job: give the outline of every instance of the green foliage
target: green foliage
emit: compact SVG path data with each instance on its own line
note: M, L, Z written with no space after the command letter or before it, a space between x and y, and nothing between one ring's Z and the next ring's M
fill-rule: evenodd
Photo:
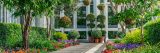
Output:
M91 35L95 38L101 38L102 36L102 32L99 30L93 30L91 33Z
M100 14L100 15L97 16L97 21L101 23L104 23L106 19L105 15Z
M14 24L0 23L0 37L1 35L0 40L0 46L9 47L17 47L15 46L16 44L16 43L20 42L22 39L21 34L21 30L20 25Z
M88 14L86 18L87 21L94 22L96 18L95 18L94 14Z
M114 43L121 43L122 40L120 39L116 39L112 41L114 41Z
M102 29L103 27L104 29L105 25L104 23L101 23L97 25L98 27Z
M59 22L59 26L62 27L69 27L72 23L70 18L66 16L65 16L61 18L60 18Z
M127 43L141 43L142 42L141 35L141 30L140 29L136 29L130 32L127 32L126 35L122 40L122 42Z
M92 21L91 23L87 24L88 27L92 29L93 27L94 29L95 25Z
M116 14L115 17L116 20L113 21L117 22L124 21L124 22L128 19L132 19L133 20L138 18L140 17L138 17L140 12L137 10L135 10L131 8L130 8L126 10L125 10L122 12Z
M155 43L159 43L160 41L160 37L159 39L160 35L159 32L160 34L160 19L156 19L158 20L150 21L144 25L144 29L145 29L147 33L146 34L148 43L149 42L155 44Z
M67 40L68 38L67 39L67 34L60 32L55 32L53 36L53 39L56 40L60 39L63 40Z
M68 35L68 38L71 39L76 39L80 37L80 36L79 32L75 30L71 30Z
M52 42L46 39L36 38L37 39L33 41L35 42L30 43L30 47L36 48L39 49L47 48L48 49L52 49L53 47L52 43L51 45Z
M105 36L106 35L106 31L105 30L101 30L102 34L102 36Z
M77 25L85 25L86 23L86 19L82 18L78 18Z

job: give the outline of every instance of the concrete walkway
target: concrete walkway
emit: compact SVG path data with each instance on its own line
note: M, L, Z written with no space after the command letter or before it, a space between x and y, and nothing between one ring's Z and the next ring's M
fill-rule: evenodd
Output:
M102 45L102 42L101 44L95 43L80 43L80 45L68 47L68 48L61 49L57 51L49 52L52 53L85 53L90 51L93 50L97 51ZM97 47L97 48L96 49L96 47ZM93 49L92 50L92 48L93 48Z

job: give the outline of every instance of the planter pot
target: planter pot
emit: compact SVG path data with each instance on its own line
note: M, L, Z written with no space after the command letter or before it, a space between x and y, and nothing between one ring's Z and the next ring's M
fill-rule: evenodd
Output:
M91 37L89 37L89 42L92 43L94 42L94 37L89 36Z
M104 40L104 36L102 36L99 40L99 41L101 44Z
M83 3L83 4L87 6L90 5L91 1L92 0L84 0Z
M99 43L99 39L97 38L95 38L95 43Z
M102 52L104 53L112 53L112 50L107 50L107 49Z

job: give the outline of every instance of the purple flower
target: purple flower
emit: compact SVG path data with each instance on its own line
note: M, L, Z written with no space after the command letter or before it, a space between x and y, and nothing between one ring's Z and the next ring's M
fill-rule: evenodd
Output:
M139 47L140 46L142 45L140 44L116 44L113 46L117 49L127 49L127 50Z

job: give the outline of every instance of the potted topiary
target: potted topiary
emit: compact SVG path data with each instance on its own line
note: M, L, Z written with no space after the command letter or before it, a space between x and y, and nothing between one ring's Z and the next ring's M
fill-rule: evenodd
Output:
M102 3L98 5L97 8L102 11L104 11L105 5L106 4Z
M95 17L93 14L88 14L86 18L86 22L87 21L91 22L86 25L91 29L89 32L89 42L94 42L94 38L93 38L91 33L93 28L95 27L95 26L94 22L96 18Z
M105 22L106 17L103 15L101 14L97 16L97 21L101 23L97 25L99 26L97 27L101 28L102 33L102 37L100 38L100 42L103 42L105 36L105 32L106 31L102 30L105 26L104 22Z
M90 5L91 1L92 0L83 0L83 4L87 6Z
M102 36L102 32L99 30L93 30L91 33L92 35L95 39L95 43L99 43L99 38L103 37Z
M74 43L77 43L77 40L80 36L79 32L76 30L71 30L68 35L68 37L69 39L74 41Z

